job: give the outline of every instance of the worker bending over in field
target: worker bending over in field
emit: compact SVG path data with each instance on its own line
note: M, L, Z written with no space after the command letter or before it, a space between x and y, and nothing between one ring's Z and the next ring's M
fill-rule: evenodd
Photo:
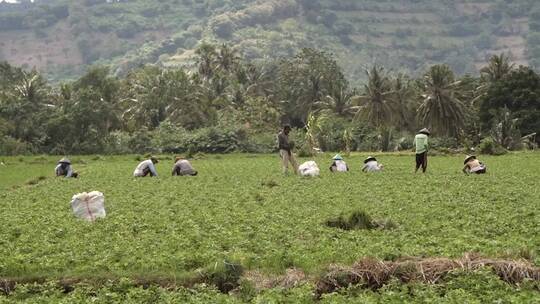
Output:
M415 148L416 152L416 165L415 174L421 166L422 168L422 172L425 173L427 168L427 164L428 142L428 138L430 134L429 129L425 128L420 130L418 134L415 136L414 143Z
M488 168L473 155L467 155L464 161L464 165L463 172L466 174L474 173L477 174L482 174L486 173L487 169Z
M182 157L177 157L176 156L174 165L172 171L172 175L175 176L184 176L188 175L191 176L196 176L198 173L192 166L190 162Z
M140 162L134 171L133 174L134 177L145 177L149 175L153 177L157 177L158 175L156 170L155 165L159 162L157 158L153 157L150 158L150 159Z
M348 166L341 156L342 155L336 154L333 158L333 162L330 167L330 171L333 172L345 172L349 171L349 167Z
M296 175L298 170L298 166L294 156L292 152L293 147L289 140L288 136L292 128L288 125L284 125L283 129L278 135L278 146L280 153L281 161L282 159L283 172L285 175L288 171L288 164L291 164Z
M362 169L363 172L377 172L382 171L384 166L381 164L379 164L375 157L369 156L364 160L364 165Z
M58 163L56 167L55 168L55 173L57 177L62 176L69 178L71 177L76 178L78 177L78 173L73 171L70 160L66 158L62 158Z

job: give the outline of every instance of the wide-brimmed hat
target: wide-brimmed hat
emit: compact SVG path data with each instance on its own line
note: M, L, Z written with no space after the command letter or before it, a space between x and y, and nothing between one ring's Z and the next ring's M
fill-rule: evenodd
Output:
M364 161L364 163L366 163L370 161L376 161L376 158L372 156L368 156Z
M464 165L465 164L471 160L472 159L476 159L476 156L474 155L467 155L464 161Z
M343 160L342 156L339 154L337 154L331 159L336 160Z
M418 133L429 135L430 135L430 133L429 129L425 128L421 129Z
M150 160L154 163L159 163L159 161L156 157L152 156L151 158L150 156Z
M57 162L60 163L67 164L71 164L71 161L67 158L63 157L65 158L63 158L59 161Z

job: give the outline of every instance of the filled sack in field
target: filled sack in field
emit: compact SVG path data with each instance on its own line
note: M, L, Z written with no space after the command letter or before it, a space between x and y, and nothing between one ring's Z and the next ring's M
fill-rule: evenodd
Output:
M97 191L93 191L89 193L84 192L77 194L72 197L71 205L73 212L75 216L89 221L95 221L96 218L104 218L106 215L104 204L104 197L103 193Z
M320 172L318 165L313 161L308 161L299 166L298 170L301 176L310 176L312 177L319 176Z

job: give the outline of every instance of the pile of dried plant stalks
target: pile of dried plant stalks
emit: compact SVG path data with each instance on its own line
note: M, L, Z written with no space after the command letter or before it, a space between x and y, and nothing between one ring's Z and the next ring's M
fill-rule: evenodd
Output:
M339 289L353 285L360 285L366 288L377 289L389 282L391 278L396 278L405 283L414 281L434 284L439 282L448 273L455 270L473 271L485 267L489 267L503 280L508 283L517 284L526 279L540 282L540 268L525 260L513 260L491 259L472 254L466 254L460 259L436 258L408 258L395 261L384 261L368 258L363 259L349 267L332 265L325 274L317 280L317 295L334 292Z
M301 270L296 268L287 269L286 274L275 276L269 276L255 270L243 271L242 267L227 267L216 269L211 269L191 277L179 278L155 277L133 278L133 285L145 288L154 285L173 290L179 287L191 287L197 284L205 283L217 286L222 292L227 293L236 288L241 280L245 280L253 284L257 291L278 287L285 288L292 288L307 282L313 282L316 286L316 292L317 296L355 285L376 290L395 278L404 283L413 282L420 282L432 284L441 283L442 279L450 272L456 270L473 271L486 267L490 268L504 281L511 284L520 284L524 279L540 282L540 268L533 265L530 261L522 260L491 259L474 254L467 254L459 259L437 258L405 258L395 261L383 261L371 258L363 258L351 266L345 266L331 265L325 274L317 278L309 277ZM86 282L98 286L110 282L114 282L116 278L64 278L58 280L59 286L63 288L65 292L71 292L77 283ZM18 284L39 283L47 282L47 278L5 279L0 277L0 293L9 294Z
M289 268L284 275L274 276L269 276L264 274L257 271L249 271L244 274L243 279L253 284L256 290L260 291L265 289L269 289L277 287L286 288L292 288L297 286L308 281L306 274L302 270L295 268Z

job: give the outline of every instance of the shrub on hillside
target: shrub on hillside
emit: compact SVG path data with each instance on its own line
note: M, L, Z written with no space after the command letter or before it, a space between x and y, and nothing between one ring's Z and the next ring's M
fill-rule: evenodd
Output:
M212 24L212 29L217 36L221 38L229 38L231 37L235 27L234 23L231 20L227 15L222 15L215 18Z

